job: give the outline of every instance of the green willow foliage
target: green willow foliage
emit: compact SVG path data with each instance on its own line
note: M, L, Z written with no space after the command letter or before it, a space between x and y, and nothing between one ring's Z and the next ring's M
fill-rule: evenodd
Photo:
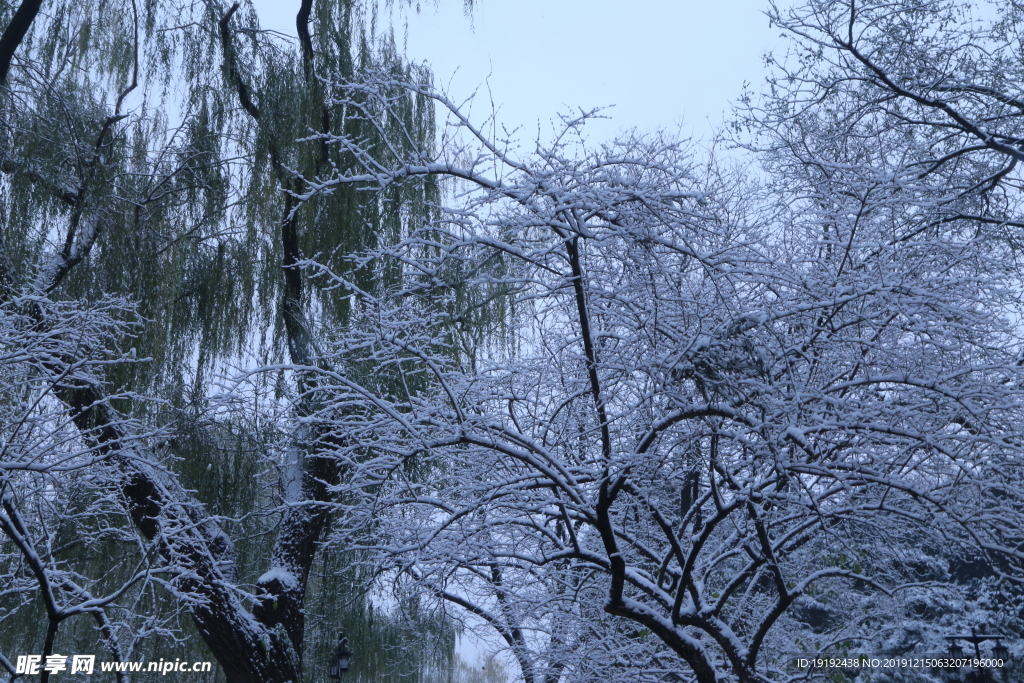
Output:
M390 36L377 33L375 16L356 2L314 2L309 20L309 47L262 30L248 3L231 15L228 3L143 0L85 0L73 3L45 2L12 62L0 107L0 305L19 292L46 294L52 300L91 302L112 294L132 302L142 323L122 345L143 362L109 365L107 385L125 395L116 404L151 424L153 452L234 539L241 586L251 586L263 571L278 526L284 485L277 464L291 437L259 416L263 408L301 391L291 373L254 379L251 411L211 404L218 378L232 367L288 362L286 225L292 220L300 257L317 259L350 276L365 290L394 281L401 273L353 269L340 257L394 242L430 215L440 193L433 181L395 185L382 194L348 186L290 216L286 187L299 176L314 177L353 164L343 152L296 141L326 129L358 136L372 146L380 131L338 107L327 107L329 78L373 70L391 73L398 79L428 81L429 72L406 64ZM357 558L336 549L320 552L309 581L305 645L306 674L319 681L340 628L353 636L356 680L440 680L452 669L456 631L446 616L421 611L415 599L398 597L393 609L377 606L364 591ZM83 577L98 577L94 589L111 588L130 576L147 552L123 512L96 501L86 473L67 478L52 490L64 519L47 518L60 539L54 554ZM212 659L182 606L151 581L134 591L115 615L125 658ZM16 592L0 599L0 654L39 653L45 628L39 597ZM300 314L313 340L347 323L351 299L345 291L316 289L293 263L301 287ZM431 105L408 97L401 104L410 148L429 148L435 128ZM56 651L104 654L91 620L73 618L58 634ZM6 540L0 540L0 575L18 576L20 559ZM0 26L7 26L18 6L2 3ZM55 267L60 254L71 267Z

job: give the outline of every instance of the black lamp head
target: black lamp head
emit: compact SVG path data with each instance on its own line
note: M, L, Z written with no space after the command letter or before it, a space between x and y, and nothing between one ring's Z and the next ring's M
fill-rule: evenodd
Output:
M340 680L342 674L349 670L352 654L347 648L348 639L344 637L343 633L339 633L339 641L332 661L329 667L328 676L333 680Z

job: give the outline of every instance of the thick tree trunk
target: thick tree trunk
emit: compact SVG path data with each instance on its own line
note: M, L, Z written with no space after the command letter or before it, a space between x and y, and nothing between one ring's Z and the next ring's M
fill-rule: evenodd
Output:
M92 386L63 387L61 397L69 407L76 426L94 445L100 455L109 455L116 475L110 489L119 497L137 529L147 540L154 541L161 557L171 566L181 570L181 577L174 586L187 604L198 630L231 683L283 683L299 681L298 661L289 638L279 629L260 623L242 604L232 578L224 571L233 568L230 545L212 522L204 519L195 506L175 499L167 487L121 451L126 440L98 391Z
M40 9L42 0L23 0L8 26L0 37L0 87L5 85L11 62L15 52L23 40Z
M269 628L282 627L289 637L301 666L304 635L304 601L309 573L320 540L329 522L329 504L333 499L330 488L340 479L340 468L334 459L321 456L320 435L312 435L298 446L300 461L296 463L301 481L299 499L307 503L286 509L271 557L270 568L257 583L263 598L254 611L256 618ZM281 310L291 362L299 366L314 365L313 345L304 311L304 286L300 263L299 228L294 197L287 194L280 225L281 269L284 287ZM241 106L255 122L262 123L262 112L242 78L236 59L229 23L240 4L234 3L218 22L228 81L235 87ZM302 0L296 20L302 52L307 87L315 88L313 49L309 28L313 0ZM271 130L269 146L272 167L279 183L285 188L300 191L298 180L281 161L278 144ZM311 415L315 381L308 373L300 373L297 390L308 395L298 409L302 414ZM322 109L322 126L330 127L329 109ZM320 164L327 161L325 144Z

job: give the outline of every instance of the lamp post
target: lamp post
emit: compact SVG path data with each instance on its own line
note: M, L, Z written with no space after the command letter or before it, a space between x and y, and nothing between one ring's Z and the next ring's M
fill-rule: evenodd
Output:
M343 632L339 632L338 644L332 661L329 667L328 674L329 678L335 681L339 681L342 674L346 672L349 668L352 653L347 648L348 639L344 637Z
M976 629L972 627L971 635L947 636L949 654L951 658L958 659L963 656L963 648L957 641L963 640L974 645L976 659L981 660L980 644L987 641L993 640L997 643L993 649L993 658L1002 660L1004 664L1004 678L1005 674L1005 668L1009 654L1008 648L1001 643L1005 636L999 635L978 635ZM978 666L970 679L981 683L991 678L987 675L987 668Z

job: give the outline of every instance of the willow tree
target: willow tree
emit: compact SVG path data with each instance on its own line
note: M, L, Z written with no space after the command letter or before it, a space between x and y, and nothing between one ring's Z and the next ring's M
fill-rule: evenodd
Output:
M316 409L308 368L319 367L317 341L323 330L347 324L349 299L345 292L313 290L304 281L303 258L380 247L427 211L436 190L430 183L408 184L377 195L346 187L312 210L298 210L292 195L302 179L351 165L345 152L294 143L314 130L357 135L372 145L376 128L327 105L323 74L349 75L370 67L423 82L429 74L406 65L386 36L377 36L359 4L302 1L296 9L297 42L261 29L251 6L166 2L25 3L0 9L0 208L0 301L14 376L0 391L14 424L33 425L32 440L22 428L3 433L0 491L4 503L0 619L21 628L4 628L0 654L63 652L96 633L78 615L92 615L111 658L166 656L152 643L155 635L184 644L199 660L197 633L230 681L296 681L302 677L304 650L324 646L340 622L382 645L402 637L392 618L350 588L358 578L344 550L318 553L329 519L332 486L344 473L333 461L316 455L330 440L310 429L287 430L263 416L276 409L297 419ZM211 404L212 378L227 367L280 362L299 368L251 384L244 410L237 401ZM404 616L434 633L431 647L405 649L406 669L435 671L452 654L452 628L412 607ZM400 103L413 146L429 145L433 126L429 103L406 96ZM66 310L82 311L92 336L76 338ZM368 288L384 274L353 270L350 275ZM403 668L387 657L376 664L393 671Z

